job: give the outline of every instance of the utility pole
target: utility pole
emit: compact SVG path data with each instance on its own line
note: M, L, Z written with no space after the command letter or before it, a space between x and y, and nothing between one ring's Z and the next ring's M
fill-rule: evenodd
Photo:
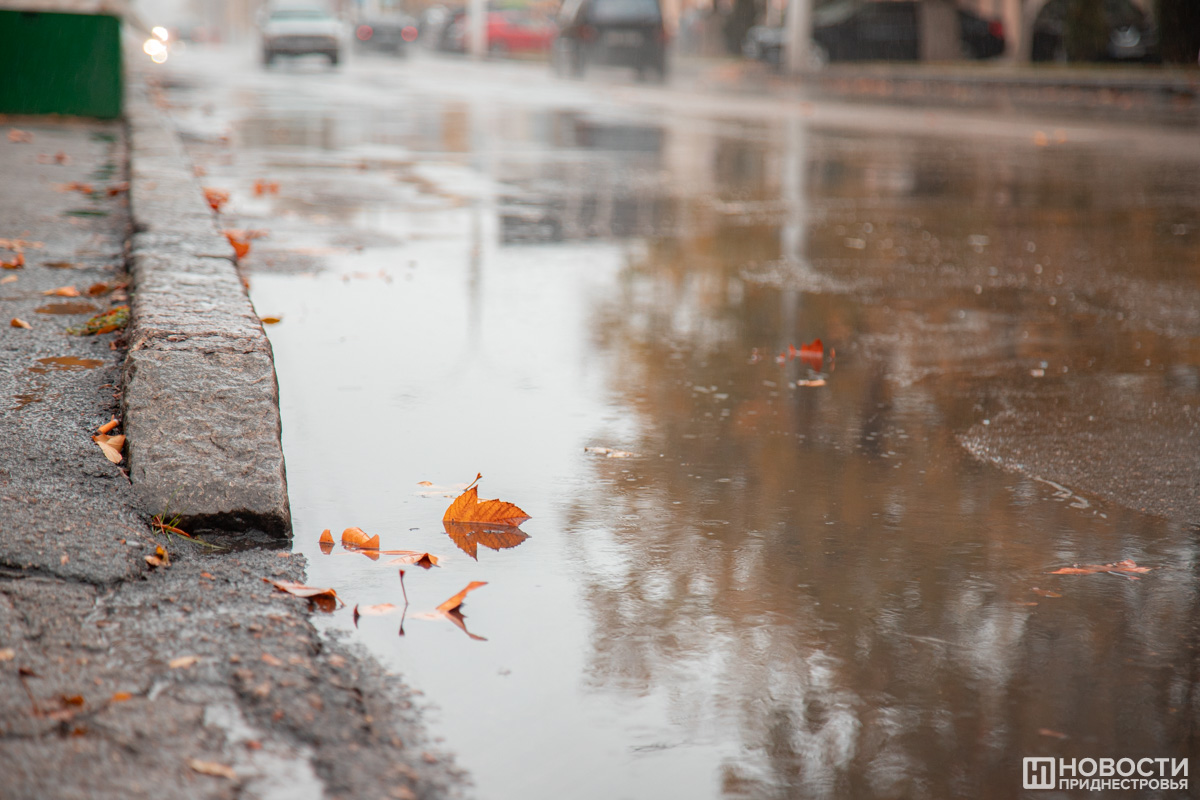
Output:
M788 74L799 74L809 70L811 63L812 11L813 0L789 0L786 18L785 42L786 70Z
M473 59L482 59L486 54L487 49L486 32L487 0L469 0L467 5L465 18L466 26L467 51Z

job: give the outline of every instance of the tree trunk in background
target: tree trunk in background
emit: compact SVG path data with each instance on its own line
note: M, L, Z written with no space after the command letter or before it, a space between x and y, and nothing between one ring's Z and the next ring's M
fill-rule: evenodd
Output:
M1196 64L1200 53L1200 4L1195 0L1156 0L1156 15L1159 27L1162 57L1165 62Z

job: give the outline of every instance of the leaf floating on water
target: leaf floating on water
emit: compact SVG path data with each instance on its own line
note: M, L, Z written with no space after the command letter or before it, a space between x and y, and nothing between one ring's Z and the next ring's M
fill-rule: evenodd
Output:
M486 638L472 633L467 629L464 615L461 610L462 603L469 592L486 585L486 582L472 581L462 590L437 607L436 612L413 615L418 619L447 619L458 627L471 638L478 641L486 641Z
M585 447L584 452L590 453L598 455L603 455L609 458L634 458L638 455L632 452L603 447L596 446L594 447Z
M473 559L477 559L477 549L479 545L496 551L516 547L528 539L529 535L517 528L509 526L500 526L469 523L443 522L443 526L446 532L459 548Z
M400 607L390 603L379 604L362 606L356 605L354 609L354 616L382 616L398 611Z
M1048 728L1039 728L1038 735L1062 740L1070 738L1068 735Z
M344 529L341 540L343 547L349 550L361 551L374 561L379 559L379 535L369 536L358 527Z
M1139 566L1133 560L1123 560L1123 561L1102 565L1077 565L1056 570L1048 574L1073 575L1087 575L1101 573L1110 573L1120 575L1131 580L1140 580L1134 573L1142 574L1147 573L1153 568Z
M469 593L483 586L487 585L487 582L476 581L472 581L462 590L438 606L436 610L445 613L459 608Z
M483 501L479 500L475 484L482 478L481 474L477 474L475 481L453 502L444 514L443 522L483 523L516 527L531 517L514 504L496 499Z
M263 581L272 584L277 589L293 595L314 601L322 610L331 611L343 604L334 589L308 586L295 581L280 581L262 577Z
M111 436L102 434L91 437L99 446L108 460L115 464L119 464L123 459L122 450L125 440L125 435L115 435Z
M392 550L388 551L380 551L382 554L399 556L386 562L390 565L395 564L407 564L419 566L425 569L429 569L438 565L438 557L422 551L411 551Z
M322 553L326 555L330 554L332 552L334 545L334 540L329 529L324 529L319 540L319 547Z
M1061 598L1063 595L1055 591L1043 589L1034 586L1031 590L1033 593L1043 597L1052 598Z
M826 385L826 381L823 379L817 378L819 379L805 380L797 380L794 385L799 388L812 387L821 387Z

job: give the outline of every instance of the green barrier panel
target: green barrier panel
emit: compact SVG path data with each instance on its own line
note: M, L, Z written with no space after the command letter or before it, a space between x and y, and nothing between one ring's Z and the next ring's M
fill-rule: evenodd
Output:
M121 115L123 91L119 20L114 16L0 10L0 113L29 114L58 114L107 118Z

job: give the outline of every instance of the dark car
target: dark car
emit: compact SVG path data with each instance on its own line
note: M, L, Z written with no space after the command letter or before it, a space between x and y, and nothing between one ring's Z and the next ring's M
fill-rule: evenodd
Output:
M1033 61L1065 61L1072 59L1106 61L1158 61L1158 30L1144 12L1129 0L1104 0L1097 34L1091 43L1081 43L1077 53L1070 53L1066 42L1068 7L1068 0L1050 0L1037 15L1033 28L1031 55Z
M551 54L551 63L556 72L581 77L590 65L633 67L640 80L652 73L660 80L665 79L667 68L666 57L667 37L658 0L566 0L559 15L559 30Z
M819 7L813 12L813 64L836 61L884 60L917 61L921 56L918 2L864 2L860 0L844 0ZM988 20L966 10L958 9L960 49L964 57L976 59L993 58L1003 53L1005 45L1003 26L998 20ZM766 62L776 68L781 67L786 28L780 27L756 26L749 31L743 46L743 53L746 57Z
M354 38L359 49L380 51L400 56L406 56L409 48L418 39L418 29L416 20L405 15L396 15L361 19L354 29Z

